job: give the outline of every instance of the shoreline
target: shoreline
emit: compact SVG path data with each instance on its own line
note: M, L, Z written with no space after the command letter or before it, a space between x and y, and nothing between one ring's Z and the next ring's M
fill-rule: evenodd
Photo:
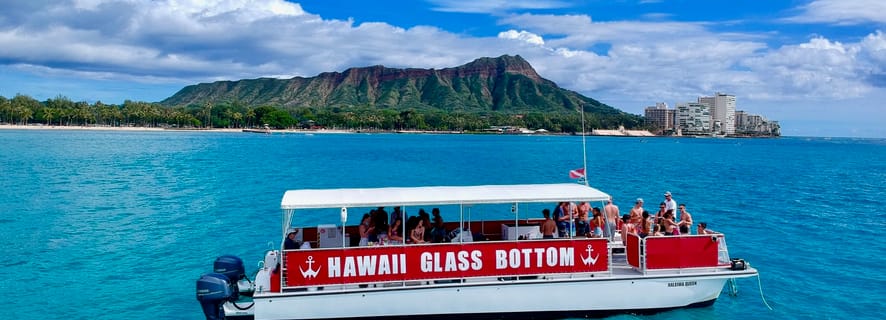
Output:
M213 132L236 133L257 133L255 132L243 132L244 128L171 128L149 127L121 127L99 126L49 126L40 124L32 125L21 125L1 124L0 130L62 130L85 131L106 131L129 132ZM358 133L357 131L349 130L295 130L289 129L287 130L270 130L271 133Z
M0 124L0 131L7 130L24 130L91 131L136 132L199 132L264 134L263 129L257 128L248 129L244 128L171 128L149 127L122 127L100 126L51 126L40 124L26 125ZM579 135L581 134L558 133L503 133L481 132L439 131L409 130L395 130L391 131L377 130L331 129L318 129L314 130L306 129L271 129L269 134L351 134L374 133L409 134L455 134L508 135L523 135L532 136L539 135L558 136ZM760 136L739 136L717 137L695 136L671 136L649 135L616 135L606 131L597 134L589 133L585 136L595 137L638 138L709 138L720 139L724 138L732 139L776 138L780 137Z

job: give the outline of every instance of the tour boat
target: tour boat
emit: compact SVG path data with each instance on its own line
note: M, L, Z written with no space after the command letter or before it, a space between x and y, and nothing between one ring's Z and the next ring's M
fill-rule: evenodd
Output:
M246 277L242 261L234 256L221 256L214 261L214 272L202 276L197 282L197 295L207 319L244 318L260 320L283 319L430 318L544 318L588 317L622 313L652 313L676 308L709 306L719 297L725 284L732 279L757 276L757 271L740 259L730 259L723 234L641 237L635 235L588 238L567 233L564 238L540 239L541 209L554 207L559 202L585 202L602 207L609 195L585 184L550 184L404 187L289 190L282 198L283 219L279 249L267 251L253 280ZM404 220L422 209L440 208L451 221L444 224L452 237L449 243L406 244L381 241L358 247L352 237L358 237L357 223L348 224L349 212L360 215L379 206L391 213L393 207L399 207ZM285 251L283 244L291 228L297 228L303 248ZM318 221L323 215L337 223L294 227L293 221Z

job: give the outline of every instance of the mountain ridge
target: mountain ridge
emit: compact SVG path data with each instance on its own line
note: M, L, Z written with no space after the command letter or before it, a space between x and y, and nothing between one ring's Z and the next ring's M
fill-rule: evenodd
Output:
M365 107L376 108L481 112L525 113L529 112L558 113L576 112L582 104L586 112L612 116L634 116L573 91L561 88L555 83L540 76L528 62L520 56L504 55L496 58L482 57L461 66L440 69L400 68L389 68L381 65L349 68L341 72L324 72L312 77L295 77L288 79L260 78L231 81L218 81L187 86L159 103L168 106L184 106L233 101L250 106L272 105L290 108L330 108Z

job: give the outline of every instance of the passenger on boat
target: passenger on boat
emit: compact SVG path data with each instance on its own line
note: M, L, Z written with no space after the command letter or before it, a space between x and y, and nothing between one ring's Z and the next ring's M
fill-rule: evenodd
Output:
M404 238L400 234L402 226L402 219L397 217L393 222L388 232L388 239L393 242L400 243L402 244ZM396 213L396 207L395 210Z
M635 234L636 236L636 229L634 224L630 223L630 214L626 214L622 216L623 225L622 223L621 235L622 241L626 246L627 235L630 234Z
M663 224L664 215L666 211L666 204L662 201L659 205L659 210L656 214L655 219L657 224Z
M664 215L663 222L665 233L667 235L680 235L679 224L674 221L674 212L671 210L667 210Z
M422 209L420 209L419 214L420 223L425 231L430 230L432 226L430 220L430 216L427 212ZM432 240L431 237L431 233L429 232L423 232L423 241L425 242L429 242Z
M661 231L661 225L659 224L653 224L653 231L652 236L664 236L664 235Z
M579 234L576 231L575 220L578 216L578 205L575 203L571 202L567 202L567 211L565 211L569 213L569 220L568 222L570 226L569 229L569 233L575 235Z
M420 218L416 216L409 216L405 223L406 231L404 235L404 239L406 243L412 243L411 235L413 230L415 229L417 225L421 223Z
M570 218L568 212L568 207L567 202L560 202L554 210L554 214L553 216L556 222L558 231L558 238L565 238L569 227L569 222Z
M390 216L390 225L393 225L395 220L400 219L402 220L404 217L400 206L395 206L397 207L394 207L392 212Z
M382 206L376 211L376 215L374 216L372 225L374 228L374 234L377 242L382 243L386 243L388 236L388 228L389 230L388 217L387 213Z
M589 216L590 206L587 202L581 202L577 208L578 216L575 222L576 228L576 235L582 235L587 236L591 232Z
M443 219L440 214L440 210L437 208L432 208L433 221L433 225L430 232L431 234L431 242L436 243L450 242L447 236L447 232L445 228Z
M286 238L284 242L284 250L292 250L299 249L301 246L296 239L296 236L298 232L298 229L292 228L290 228Z
M679 227L681 234L686 234L686 235L690 234L690 228L693 224L692 218L690 212L686 211L685 204L680 204L679 207L680 212L680 216Z
M648 211L644 210L642 214L641 225L639 226L638 235L642 238L647 236L650 234L651 230L652 221L650 219L650 214Z
M604 218L606 225L604 232L605 237L609 238L615 235L615 231L618 230L618 221L620 221L620 214L618 206L614 205L614 201L611 197L607 200L607 204L605 205L603 210L605 214Z
M384 207L379 207L374 211L376 211L376 215L383 215L387 220L388 214L385 210Z
M702 235L718 234L714 231L713 230L707 229L707 224L704 222L700 222L697 226L697 234Z
M599 207L594 207L592 211L593 211L593 217L591 223L593 228L593 232L592 237L598 238L603 236L603 230L604 222L603 215Z
M554 239L554 232L557 232L557 226L553 219L551 219L550 209L543 209L542 213L545 220L540 226L540 230L543 239Z
M372 230L369 232L368 237L368 243L374 243L378 242L378 238L376 233L375 232L375 224L376 218L378 215L378 210L374 209L370 210L369 217L369 221L368 225Z
M371 214L367 213L368 214L364 214L358 229L360 236L359 246L367 246L370 240L369 241L370 234L374 233L374 229L371 225Z
M677 202L673 199L671 194L670 191L666 191L664 195L665 198L666 210L672 210L672 212L677 212Z
M410 233L410 239L412 243L417 244L426 243L425 238L425 230L424 223L420 221L419 221Z
M638 229L642 226L641 222L642 218L642 213L644 210L642 206L643 204L643 199L638 198L634 205L629 212L630 214L630 223L634 224Z

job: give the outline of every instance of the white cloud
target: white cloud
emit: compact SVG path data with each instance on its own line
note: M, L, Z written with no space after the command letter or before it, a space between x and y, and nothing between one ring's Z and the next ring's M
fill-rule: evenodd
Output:
M883 52L871 47L882 47L884 42L883 33L877 32L866 37L861 43L843 43L832 41L822 37L817 37L798 45L791 45L772 50L762 55L746 59L744 63L756 74L766 77L765 87L758 88L750 95L755 98L764 99L844 99L861 97L875 89L876 83L872 83L872 77L883 77Z
M74 2L17 4L6 8L0 15L0 58L6 65L31 65L73 74L110 76L116 73L122 78L144 77L148 79L167 78L174 82L248 78L271 75L312 76L320 72L342 70L349 67L379 64L394 67L447 67L461 64L481 56L496 56L514 51L519 45L506 40L470 38L446 32L434 27L422 26L405 29L382 23L363 23L355 26L353 21L327 20L302 10L300 5L280 0L220 0L207 2L198 0L160 0L147 2L123 0L78 0Z
M772 47L767 44L766 34L753 34L713 32L708 23L619 21L611 22L592 22L590 17L578 15L565 16L523 14L504 17L499 22L524 29L523 33L544 37L544 45L556 54L527 55L533 64L539 66L541 75L550 78L562 86L608 101L618 101L632 105L622 105L623 109L640 113L643 106L659 101L674 102L693 101L698 95L708 95L716 91L728 92L753 101L786 101L858 98L868 94L878 86L886 87L886 40L881 32L872 33L859 42L841 43L818 36L804 43Z
M435 6L433 10L444 12L479 13L501 13L519 10L564 8L573 6L568 1L548 0L487 0L483 1L469 0L427 0Z
M498 38L506 39L510 39L522 41L533 45L542 46L544 45L544 41L542 37L533 33L525 31L508 30L508 31L501 32L498 34Z
M886 1L878 0L816 0L800 8L801 13L799 15L785 19L786 21L802 23L832 23L842 25L852 25L864 23L886 23Z
M593 21L589 15L565 15L505 14L498 19L503 30L494 37L476 37L448 32L432 26L418 26L406 29L381 22L354 23L350 20L329 20L302 10L300 5L280 0L219 0L209 3L198 0L158 0L154 1L106 0L74 0L59 2L11 2L0 14L0 61L18 71L38 74L151 83L189 83L270 76L312 76L318 73L368 65L395 67L440 68L460 65L479 57L519 53L535 67L540 75L568 88L636 114L655 101L682 102L718 91L733 93L742 101L765 103L859 99L881 93L886 86L886 36L875 30L858 40L836 41L820 36L788 45L772 45L775 34L714 31L712 23L660 21ZM529 2L481 2L487 11L513 10L531 6ZM435 1L436 6L470 6L467 1ZM808 13L819 7L832 2L817 1L805 7ZM533 3L542 6L566 5L558 1ZM883 9L865 20L879 21L875 16Z

